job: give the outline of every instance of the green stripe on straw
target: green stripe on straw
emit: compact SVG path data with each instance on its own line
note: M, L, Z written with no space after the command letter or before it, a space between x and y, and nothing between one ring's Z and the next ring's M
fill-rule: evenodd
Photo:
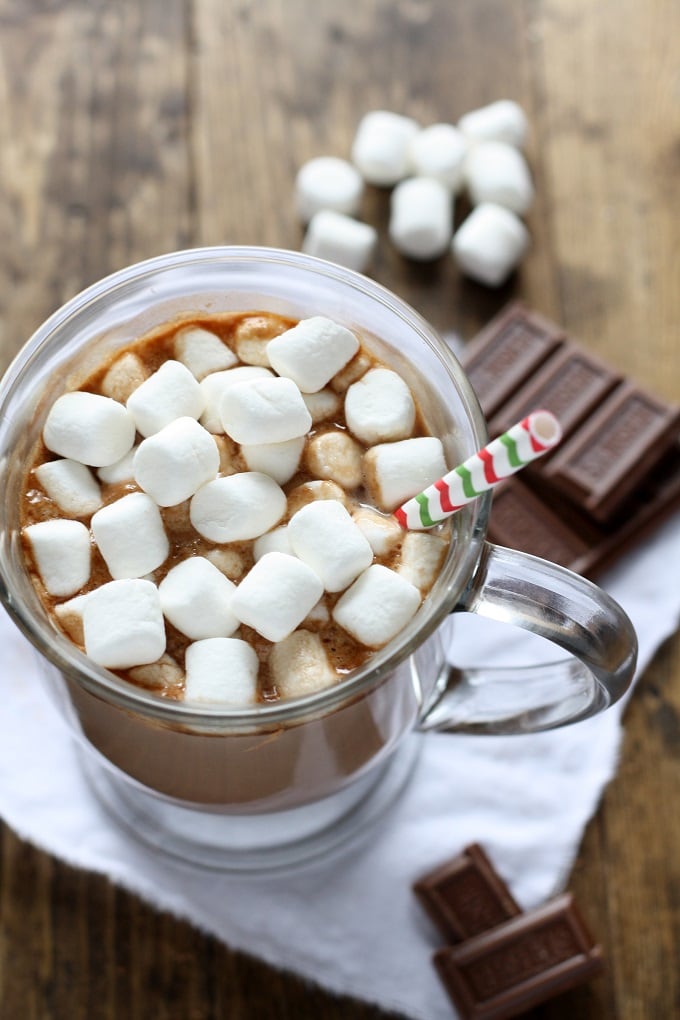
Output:
M514 439L506 433L499 437L499 441L503 443L507 449L508 453L508 457L510 464L513 468L519 468L523 466L525 462L519 457L517 450L517 445Z
M466 497L471 500L475 498L481 494L481 491L477 491L473 485L471 472L463 464L454 469L456 473L460 476L463 482L463 490Z
M429 505L427 496L423 493L416 495L415 499L419 505L419 513L421 522L424 527L432 527L436 522L431 517L429 513Z

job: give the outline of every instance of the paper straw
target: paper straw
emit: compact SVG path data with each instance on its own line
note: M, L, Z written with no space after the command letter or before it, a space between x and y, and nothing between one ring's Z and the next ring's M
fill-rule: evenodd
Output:
M433 527L493 487L505 478L513 474L554 447L561 440L562 430L555 416L547 410L536 410L450 472L394 511L394 515L404 529L421 530Z

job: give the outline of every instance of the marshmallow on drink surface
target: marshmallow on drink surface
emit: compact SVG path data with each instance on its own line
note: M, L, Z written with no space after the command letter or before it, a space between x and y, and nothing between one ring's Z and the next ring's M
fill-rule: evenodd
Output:
M453 239L452 250L455 261L464 274L488 286L500 286L519 263L529 247L529 233L520 219L508 209L491 203L483 203L475 208L460 226Z
M198 533L213 542L222 543L254 539L268 531L278 523L286 511L286 497L283 491L271 477L260 472L240 472L224 477L219 477L203 485L191 499L190 508L190 521Z
M311 415L313 424L316 424L333 416L337 413L341 405L341 399L338 393L328 387L325 387L314 393L303 393L303 399Z
M410 143L419 130L419 126L415 120L389 111L378 110L367 113L360 121L352 146L351 156L353 162L365 180L370 183L381 186L391 186L401 180L408 172Z
M237 638L215 637L194 642L187 648L185 657L186 673L184 700L188 702L213 702L227 705L245 707L257 703L257 678L259 667L259 660L253 648L247 642Z
M465 137L459 129L451 124L437 123L424 128L412 139L409 149L410 166L415 176L422 176L436 179L454 194L459 191L463 183L463 169L468 146Z
M330 210L323 210L314 214L310 222L303 241L302 250L307 254L333 262L358 272L364 272L371 260L376 249L378 236L375 228L341 213Z
M273 642L281 641L295 630L323 595L323 585L315 571L294 556L274 551L265 554L252 568L238 586L232 601L231 610L242 623L254 629L264 638Z
M249 445L283 442L303 436L310 430L312 421L298 386L289 378L271 377L241 383L229 388L224 394L220 403L220 415L225 433L238 443Z
M109 582L89 593L83 609L84 642L87 655L100 666L113 669L124 669L154 662L164 654L166 645L165 628L158 590L152 582L142 579L125 579Z
M76 644L84 645L83 616L84 606L90 592L71 597L67 601L54 605L53 611L58 620L61 627Z
M132 392L148 378L149 372L141 358L131 352L125 352L115 360L104 376L101 385L101 391L104 396L111 397L124 405Z
M111 575L116 580L142 577L158 568L166 559L170 550L168 540L158 506L147 493L133 492L115 501L95 513L91 520L91 528L95 541Z
M404 535L396 570L399 575L416 587L424 594L432 587L442 565L447 549L447 542L438 536L422 532L410 531Z
M364 188L362 177L354 166L346 160L331 156L322 156L310 160L301 167L296 177L295 186L296 207L299 217L307 224L318 211L331 210L351 217L358 212Z
M471 203L476 206L484 202L491 202L502 206L519 215L526 213L531 205L534 197L534 190L528 166L522 153L512 146L499 142L482 142L472 148L465 162L465 178Z
M43 439L47 449L63 457L94 467L106 466L115 463L133 447L135 435L135 421L123 405L111 398L83 391L75 391L59 396L50 409L43 430Z
M134 480L134 460L138 447L134 446L131 450L120 459L111 465L97 469L97 474L100 480L105 484L113 484L130 481Z
M314 501L323 500L334 500L343 505L347 505L347 495L344 489L334 481L326 479L315 479L297 486L288 493L287 502L287 513L291 516L302 507Z
M236 587L222 572L203 556L191 556L170 570L159 586L159 592L162 611L167 620L183 634L193 640L215 637L230 637L239 624L230 607Z
M211 373L202 380L200 384L205 406L200 418L200 424L210 432L214 434L222 433L223 427L219 411L222 399L226 391L231 387L239 383L264 378L272 378L273 374L268 368L261 366L244 365L227 370Z
M463 135L471 141L499 141L521 148L525 145L528 133L528 121L525 113L516 102L509 100L498 100L484 107L471 111L459 119L458 126Z
M407 499L416 495L443 476L447 471L442 443L437 437L415 437L398 442L380 444L369 449L364 457L364 470L366 485L373 502L383 511L392 511Z
M89 530L81 522L61 519L51 519L27 526L22 533L29 542L38 572L48 593L56 597L73 595L89 582L91 567L91 546Z
M389 235L392 242L399 252L405 256L420 260L436 259L446 251L450 243L453 230L453 200L450 190L439 181L433 178L418 176L401 182L393 191L390 206Z
M238 364L238 359L231 349L214 333L201 327L189 326L179 330L175 336L174 347L175 359L185 365L197 380L201 380L210 373L228 369Z
M130 395L126 406L134 419L137 430L143 437L147 437L159 431L178 417L189 417L198 419L204 411L205 399L199 383L189 369L179 361L168 360Z
M316 435L309 441L305 456L305 463L310 473L318 479L327 479L335 481L346 490L357 489L361 483L363 471L363 449L344 431L328 431Z
M272 366L279 375L292 380L303 394L319 392L342 369L349 363L359 349L359 341L349 329L323 316L314 316L300 321L297 325L270 341L268 348L268 355Z
M134 478L140 488L150 495L159 506L165 507L174 506L188 499L204 484L217 476L220 465L220 455L213 436L192 417L179 417L140 443L134 461Z
M393 516L386 516L368 507L359 507L351 514L355 523L360 529L366 538L376 556L385 556L392 552L403 539L404 533L400 525Z
M255 444L241 444L240 450L249 470L261 472L270 476L281 486L292 478L298 469L300 460L305 443L305 437L301 436L282 442Z
M379 564L374 564L364 571L354 583L339 599L332 612L333 619L346 631L359 642L373 649L383 647L404 628L415 614L420 605L421 595L417 588L391 570Z
M67 459L44 462L35 469L34 475L49 497L66 513L77 517L90 515L102 505L101 490L90 470L82 463Z
M383 368L376 368L369 371L359 380L350 386L345 396L345 414L348 427L355 436L367 445L381 442L405 439L412 435L416 412L414 400L407 384L395 371Z
M330 662L321 638L315 633L302 629L293 632L287 637L273 646L268 661L272 680L280 697L286 699L304 696L329 687L338 682L339 677Z
M373 562L373 552L369 543L344 506L335 500L323 500L313 502L297 511L289 521L287 532L291 547L296 556L314 570L320 579L326 591L335 592L343 590Z
M288 554L293 556L293 551L291 547L288 535L287 526L283 525L273 529L258 537L255 541L253 547L253 555L255 562L262 558L266 553L275 551Z

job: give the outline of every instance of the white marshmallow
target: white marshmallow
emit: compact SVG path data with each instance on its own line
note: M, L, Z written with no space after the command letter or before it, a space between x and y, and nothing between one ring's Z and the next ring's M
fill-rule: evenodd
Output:
M193 640L215 637L230 637L240 624L229 608L236 586L215 566L203 556L191 556L170 570L159 586L159 592L162 611L167 620L182 633Z
M354 521L366 538L376 556L385 556L392 552L402 540L404 532L397 520L391 516L387 517L370 508L360 507L351 515Z
M306 630L298 630L273 646L269 659L269 665L273 682L280 697L286 699L308 695L329 687L338 682L339 677L330 662L323 644L318 635Z
M270 476L281 486L292 478L298 469L300 460L305 443L305 437L301 436L284 442L257 444L253 445L247 444L241 444L241 453L249 470L261 472Z
M182 329L175 335L174 350L176 360L185 365L194 376L199 381L209 374L217 371L229 369L238 363L238 359L232 350L214 333L201 327L190 326Z
M169 543L158 507L150 496L141 492L133 492L104 507L93 515L91 522L93 536L113 579L139 578L153 571L163 563L169 554Z
M336 500L345 506L347 502L346 492L334 481L317 479L304 483L289 491L287 503L289 516L293 514L303 506L318 500Z
M314 393L303 393L303 399L311 415L313 424L316 424L337 414L341 406L341 401L339 395L329 388L324 388Z
M60 519L51 519L28 526L23 531L24 536L28 539L38 571L48 593L54 596L66 596L73 595L89 581L91 566L91 547L89 531L82 522Z
M242 623L251 627L267 640L275 642L282 640L295 630L323 594L323 586L317 574L308 566L296 557L277 552L271 552L266 554L257 562L238 586L231 603L232 611Z
M500 286L519 263L528 249L530 240L526 227L514 213L500 206L489 203L483 203L475 208L462 224L454 236L452 250L455 261L463 273L475 280L489 286Z
M223 396L220 405L220 415L224 431L238 443L250 445L283 442L305 435L311 427L312 421L299 389L291 379L274 377L257 379L239 384L228 389Z
M97 474L101 481L106 484L115 484L134 480L134 460L138 447L136 445L118 461L111 465L104 467L98 469Z
M256 562L269 552L276 551L290 555L294 555L290 543L287 531L287 526L284 525L267 532L256 539L253 546L253 555Z
M374 564L368 568L340 598L333 609L332 615L335 621L358 641L370 648L381 648L402 630L416 613L421 601L419 590L391 570L379 564Z
M200 384L205 404L205 408L199 420L203 427L213 434L223 433L223 426L219 412L220 404L225 393L230 387L239 383L274 376L268 368L261 366L244 365L225 371L212 373L204 378Z
M415 120L392 112L379 110L367 113L360 121L352 144L351 159L367 182L381 186L392 186L403 178L408 171L408 151L410 143L419 130L419 126Z
M309 223L302 245L302 250L306 253L346 267L357 272L365 272L375 252L378 238L377 231L372 226L335 211L324 210L315 213Z
M115 360L102 380L101 389L102 394L124 404L132 393L148 377L149 372L139 356L131 352L126 352Z
M257 679L259 660L253 648L241 639L216 637L195 642L188 647L186 653L186 675L184 700L188 702L214 702L227 705L245 707L257 703Z
M230 579L235 581L240 580L242 576L246 573L246 567L245 558L241 552L231 547L209 549L206 553L206 558L222 573Z
M138 431L144 438L153 435L178 417L191 417L197 420L204 411L205 398L198 382L188 368L179 361L168 360L130 395L126 405L133 417Z
M528 133L528 121L525 113L516 102L509 100L500 100L470 112L460 118L458 125L461 131L468 139L476 141L499 141L522 148L525 144Z
M443 254L450 243L453 230L453 199L450 190L437 179L421 176L410 178L397 185L391 196L389 225L388 230L391 241L400 253L408 257L420 260L435 259Z
M65 458L95 467L107 466L116 462L133 447L135 435L135 424L133 418L122 404L111 398L87 392L75 391L61 395L53 404L48 414L43 431L43 438L47 448Z
M163 655L166 645L165 627L157 588L152 582L141 579L126 579L109 582L90 593L83 609L83 621L86 653L93 661L106 668L121 669L153 663Z
M277 316L263 312L245 316L235 325L233 333L233 345L240 361L247 365L253 365L263 367L269 367L269 361L267 353L268 342L274 337L285 331L290 326L286 321Z
M76 644L84 645L83 614L85 603L90 594L89 592L74 597L65 602L55 605L53 611L63 629Z
M44 462L36 468L34 472L36 478L47 494L65 513L75 516L86 516L97 510L102 504L101 491L97 482L88 468L80 462L66 459Z
M451 124L437 123L427 127L414 136L409 147L409 158L411 169L416 176L423 176L436 179L454 194L459 191L463 183L463 170L468 144L465 137L459 129Z
M502 206L519 215L526 213L533 201L534 191L530 173L524 156L514 147L501 142L483 142L473 147L466 158L465 167L465 178L471 202L476 206L484 202L491 202Z
M219 477L201 487L191 500L190 509L190 519L193 526L202 536L214 542L221 543L254 539L268 531L278 523L286 509L286 496L272 478L259 472L241 472L224 477Z
M377 445L369 450L364 457L364 470L367 487L375 504L385 511L392 511L408 499L418 494L445 474L447 470L441 441L435 437L417 437L398 442Z
M412 532L405 533L403 540L397 567L397 573L416 587L424 594L428 592L434 583L438 574L446 553L447 545L446 541L438 536L422 532Z
M311 474L320 479L329 479L335 481L346 490L350 491L359 487L363 476L363 450L346 432L336 431L329 431L313 437L308 444L305 457L306 464Z
M180 417L140 443L134 462L134 477L138 485L162 507L174 506L188 499L204 484L217 476L220 465L220 455L212 435L193 418Z
M373 560L373 552L368 542L345 508L336 500L314 501L301 509L289 521L287 532L293 552L319 576L326 591L333 592L344 590Z
M331 389L338 393L344 393L351 384L361 378L372 365L372 363L369 358L363 351L359 351L347 364L346 366L334 375L330 382Z
M310 611L304 621L305 626L322 626L330 622L330 613L323 597Z
M270 341L268 351L271 365L279 375L293 380L303 393L317 393L350 361L359 349L359 341L351 331L339 324L322 316L315 316L300 321L296 326Z
M323 156L309 160L298 171L295 182L295 198L298 215L307 224L318 211L329 210L352 216L358 212L364 188L362 177L354 166L346 160L331 156Z
M408 385L397 373L389 369L377 368L369 371L358 381L350 386L345 396L345 414L348 427L355 436L366 444L405 439L412 435L416 413L415 404Z
M165 653L159 659L152 663L131 668L129 671L131 679L140 686L166 693L172 692L181 693L184 687L185 673L181 666L169 655Z

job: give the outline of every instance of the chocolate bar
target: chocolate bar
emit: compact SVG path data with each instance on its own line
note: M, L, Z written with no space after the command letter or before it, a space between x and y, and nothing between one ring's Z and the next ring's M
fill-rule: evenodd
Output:
M527 467L520 478L508 479L494 494L488 536L491 541L538 555L593 578L680 506L680 408L663 402L597 359L555 325L518 303L505 308L467 347L461 359L487 417L491 436L499 435L534 408L544 407L558 416L565 437L556 450Z

